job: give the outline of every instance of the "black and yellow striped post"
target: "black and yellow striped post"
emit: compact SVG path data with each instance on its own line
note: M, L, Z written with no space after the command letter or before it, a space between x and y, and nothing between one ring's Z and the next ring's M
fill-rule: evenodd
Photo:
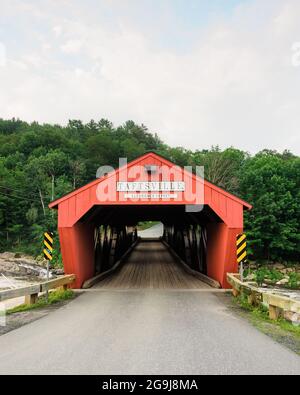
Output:
M53 232L45 232L44 235L44 247L43 251L45 259L46 259L49 261L51 261L53 256L52 257L53 251Z
M44 249L43 250L44 256L47 261L47 282L49 279L49 262L52 261L53 255L53 240L54 236L53 232L49 232L49 231L44 233L44 243L43 241L44 247L43 245ZM46 301L48 304L48 289L46 292Z
M242 233L237 236L237 243L236 241L237 247L237 264L238 262L241 277L241 281L243 281L243 275L244 265L247 261L247 243L246 234L244 233Z

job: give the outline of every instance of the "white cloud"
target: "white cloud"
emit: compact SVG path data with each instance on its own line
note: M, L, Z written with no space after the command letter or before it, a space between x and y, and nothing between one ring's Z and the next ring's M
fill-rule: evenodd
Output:
M80 118L86 121L106 117L117 124L129 119L142 122L158 133L170 144L199 149L218 144L224 147L231 145L254 152L266 147L279 150L288 149L300 154L300 91L296 88L300 82L300 67L293 67L291 46L300 40L300 4L298 0L283 1L279 0L266 1L254 0L239 6L232 16L214 21L204 29L193 30L193 43L187 51L161 46L139 26L128 23L125 18L107 23L95 23L95 14L100 11L91 7L89 12L78 5L72 8L73 14L68 13L68 3L55 13L44 10L48 16L50 37L44 32L47 51L41 47L28 49L28 53L10 58L8 62L10 67L0 69L0 105L2 117L20 117L26 120L66 123L69 118ZM26 29L27 33L35 28L28 22ZM158 28L153 20L153 32Z
M56 37L60 37L62 33L63 30L61 26L57 25L53 27L52 30L53 32Z
M6 64L7 57L6 52L6 48L4 44L0 42L0 67L4 67Z
M292 63L294 67L300 67L300 42L294 42L292 46Z
M82 48L83 44L82 40L76 39L72 39L74 40L69 40L61 46L61 50L67 54L76 54L80 52Z

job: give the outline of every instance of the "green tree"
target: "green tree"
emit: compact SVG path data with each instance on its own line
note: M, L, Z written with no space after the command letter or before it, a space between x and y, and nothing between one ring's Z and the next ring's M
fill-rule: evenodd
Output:
M239 181L240 171L248 155L244 152L233 148L229 148L223 151L218 147L212 147L211 150L196 151L192 156L195 165L204 166L204 175L207 180L233 193L238 193L239 189Z
M299 175L300 167L299 159L285 158L274 152L264 151L249 159L243 168L241 179L241 190L244 198L253 204L253 208L250 212L246 214L245 221L247 231L249 235L251 248L254 256L269 260L291 259L295 259L299 260L300 234L299 219L300 206L299 183L299 178L295 177L295 173Z

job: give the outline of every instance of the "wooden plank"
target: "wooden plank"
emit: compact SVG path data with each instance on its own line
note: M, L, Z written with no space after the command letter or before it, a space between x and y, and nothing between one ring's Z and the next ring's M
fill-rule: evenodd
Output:
M208 288L208 286L196 277L186 272L178 262L174 258L163 244L157 241L147 241L147 243L141 242L122 266L120 270L111 275L97 284L97 287L103 288L134 289L191 289Z
M264 303L275 306L283 310L288 311L289 311L300 314L300 302L281 295L275 294L271 294L266 292L265 294L264 292L262 297Z
M40 292L40 284L36 284L36 285L29 286L15 289L0 291L0 301L2 301L15 298L24 296L32 294L35 294Z
M118 270L119 270L123 263L128 257L132 252L136 246L139 242L138 238L133 244L115 264L112 268L104 272L99 274L84 282L83 286L81 288L86 289L90 288L99 282L110 276ZM110 281L106 282L109 283L109 282Z
M30 295L26 295L25 298L25 304L30 305L31 305L36 303L38 298L38 294L32 294Z
M262 303L269 306L269 317L273 320L277 320L280 316L287 317L293 316L293 314L300 315L300 302L291 298L277 294L273 291L259 289L257 286L247 282L245 283L241 282L237 276L233 274L227 274L227 278L228 282L232 285L234 295L237 295L242 292L244 294L249 295L248 298L249 303L257 305L260 303Z
M48 290L54 289L65 285L69 285L72 284L75 280L75 275L67 275L60 278L54 279L40 284L40 287L41 291L39 292L44 292Z
M52 289L56 288L73 283L75 279L75 275L67 275L60 278L37 284L25 287L15 289L0 291L0 301L2 301L19 297L39 294L41 292Z
M172 255L182 266L186 272L196 277L201 281L211 286L211 287L220 289L222 287L221 286L219 282L203 274L190 268L177 254L165 241L161 242L167 247L169 251Z
M239 293L243 292L244 294L249 295L253 292L257 291L257 287L255 287L247 283L243 283L238 277L231 274L227 274L227 280L232 287Z
M279 319L281 315L281 311L280 310L277 306L269 305L269 318L272 320L277 320Z

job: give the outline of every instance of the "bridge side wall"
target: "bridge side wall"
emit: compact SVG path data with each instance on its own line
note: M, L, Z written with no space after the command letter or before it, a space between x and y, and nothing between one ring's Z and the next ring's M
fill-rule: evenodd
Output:
M209 223L207 227L208 234L207 255L207 260L208 276L219 282L223 288L230 288L226 278L226 273L232 273L238 271L236 256L236 236L242 232L242 227L238 228L230 228L224 223Z
M94 226L88 223L82 224L78 223L70 227L59 227L59 233L62 257L64 265L65 274L75 274L77 278L72 288L81 288L84 282L94 276Z

